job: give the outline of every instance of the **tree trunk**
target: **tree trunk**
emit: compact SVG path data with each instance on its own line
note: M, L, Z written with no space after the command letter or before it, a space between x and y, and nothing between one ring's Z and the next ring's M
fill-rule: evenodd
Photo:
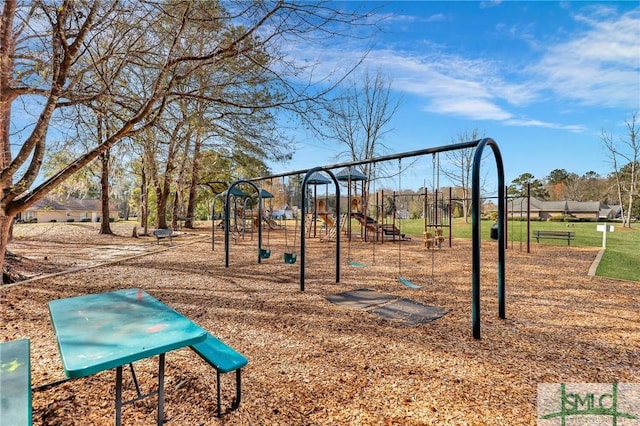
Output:
M631 221L633 201L633 195L631 190L630 189L629 195L628 206L627 211L628 213L626 217L626 227L631 228Z
M113 233L110 227L109 183L109 166L110 152L108 149L100 156L102 168L101 169L101 204L102 216L100 228L100 234L109 235Z
M158 186L156 186L156 195L157 199L156 203L157 211L157 228L162 229L168 229L167 220L166 207L167 207L169 191L164 191Z
M179 207L181 203L180 198L180 191L176 189L172 207L172 211L171 226L174 230L178 228L179 212Z
M192 229L194 228L195 215L196 193L196 189L198 184L197 181L197 177L193 177L189 190L189 194L185 224L184 223L185 228Z
M200 152L200 148L202 143L200 135L198 133L195 140L191 174L191 179L189 191L188 201L185 224L185 228L194 229L195 209L197 193L196 191L199 184L199 170L200 164L199 160Z
M4 208L0 208L0 262L0 266L3 272L5 271L4 266L4 262L6 251L7 244L9 240L10 230L12 226L13 216L6 216Z
M148 185L146 177L146 167L143 161L143 165L141 173L141 195L142 199L140 205L140 224L143 228L143 234L148 236Z

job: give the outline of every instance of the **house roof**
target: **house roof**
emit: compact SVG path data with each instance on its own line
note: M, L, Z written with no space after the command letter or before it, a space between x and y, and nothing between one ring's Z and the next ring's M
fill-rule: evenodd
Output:
M575 212L600 212L600 202L585 202L567 201L567 205L568 211Z
M101 199L80 199L72 197L43 197L26 210L32 211L53 210L61 210L68 211L66 210L89 211L99 211L101 208ZM116 210L115 206L110 201L110 210Z
M515 211L521 210L526 212L527 208L527 197L518 197L513 199L512 199L507 202L508 209ZM536 211L540 210L541 201L533 197L530 197L530 207L531 211Z
M530 208L532 212L537 212L541 211L548 212L563 212L567 211L572 213L597 212L601 210L601 206L599 202L560 201L546 201L540 200L532 196ZM510 211L527 211L527 197L519 197L509 200L507 203L507 209Z
M544 201L546 202L541 202L542 205L540 207L541 210L550 211L556 211L563 212L567 210L567 202L565 201Z

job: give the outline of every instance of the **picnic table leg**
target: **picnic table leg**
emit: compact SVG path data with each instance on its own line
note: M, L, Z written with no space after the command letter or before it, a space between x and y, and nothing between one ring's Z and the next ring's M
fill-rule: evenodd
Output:
M232 409L234 410L238 408L241 402L241 369L237 369L239 370L236 370L236 398L234 402L233 400Z
M121 426L121 421L122 399L122 366L118 366L116 369L116 381L115 404L116 408L115 419L115 426Z
M138 398L140 398L143 396L142 395L135 371L132 363L129 364L129 365L132 376L133 381L135 386Z
M165 354L163 353L159 355L159 362L158 385L158 404L157 421L157 425L159 426L163 425L164 413L163 407L164 403L164 381L165 359Z
M217 400L218 410L217 414L219 418L222 416L221 401L221 388L220 390L221 383L220 372L216 370L217 390Z

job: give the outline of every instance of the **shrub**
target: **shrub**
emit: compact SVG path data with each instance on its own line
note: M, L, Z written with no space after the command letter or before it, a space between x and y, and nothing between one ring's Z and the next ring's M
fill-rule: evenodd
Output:
M578 219L573 216L569 215L555 215L550 218L549 217L549 221L556 222L574 222L579 221Z

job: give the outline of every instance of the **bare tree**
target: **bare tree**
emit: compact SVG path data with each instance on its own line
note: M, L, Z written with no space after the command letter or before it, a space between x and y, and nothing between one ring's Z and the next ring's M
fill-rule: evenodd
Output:
M335 140L345 147L345 151L341 152L338 156L347 158L352 161L356 161L370 159L382 153L386 148L383 141L385 136L392 130L388 125L400 106L400 100L392 98L392 82L379 70L372 76L367 69L362 78L354 78L349 88L328 107L327 129L324 133L325 137ZM361 171L367 178L362 184L362 191L365 195L369 193L369 188L373 173L372 164L364 164ZM367 202L365 198L363 209L367 209Z
M183 1L169 2L135 2L62 0L58 2L34 1L22 4L15 0L4 0L0 20L0 140L2 144L0 163L0 261L2 265L13 218L123 139L131 137L152 125L173 98L201 96L189 86L180 84L195 72L241 58L256 63L255 74L244 74L245 88L258 87L270 90L270 97L247 97L238 102L235 98L213 92L208 95L210 101L251 111L271 109L286 109L304 118L311 104L328 94L352 69L338 75L314 76L315 64L292 62L285 52L286 44L298 41L309 43L345 36L354 25L367 25L367 13L345 13L321 3L295 2L236 2L226 11L220 3ZM52 123L58 120L61 125L74 126L60 113L64 108L82 104L98 110L108 99L109 113L116 125L105 140L95 141L95 146L78 156L52 176L37 185ZM11 134L11 115L14 102L22 98L33 109L40 107L37 119ZM194 34L210 39L204 50L185 42ZM298 77L306 77L309 84L303 85ZM219 86L224 87L228 82L220 79ZM260 74L262 80L252 80Z
M460 202L465 223L468 223L470 213L471 201L471 175L473 163L474 151L473 147L467 149L455 150L446 152L445 155L448 165L441 168L441 173L449 179L462 195ZM470 132L466 130L458 135L456 139L452 139L452 144L480 139L478 128L475 128Z
M622 209L622 216L623 226L631 228L631 218L634 205L634 201L639 194L640 170L640 140L638 140L638 134L640 130L640 126L638 122L638 112L634 112L629 120L625 120L628 133L627 137L621 137L617 143L610 132L608 133L603 130L600 137L608 152L614 170L614 174L618 199ZM625 209L625 197L627 202Z

